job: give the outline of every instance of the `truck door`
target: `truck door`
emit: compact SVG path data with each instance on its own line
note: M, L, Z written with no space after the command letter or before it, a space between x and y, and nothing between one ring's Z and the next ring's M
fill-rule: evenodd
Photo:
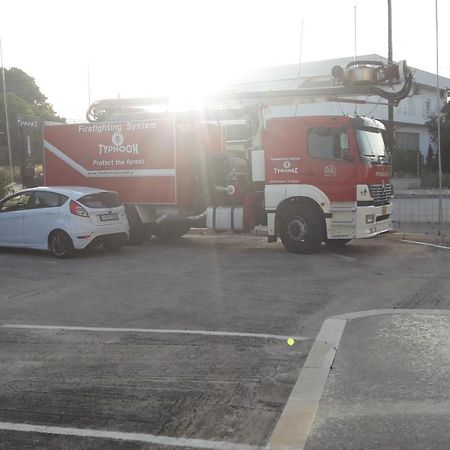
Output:
M355 178L356 174L355 165L356 157L352 130L344 126L320 126L314 125L307 128L306 145L307 145L306 160L303 176L304 183L316 186L324 192L333 202L354 201L356 197L355 184Z

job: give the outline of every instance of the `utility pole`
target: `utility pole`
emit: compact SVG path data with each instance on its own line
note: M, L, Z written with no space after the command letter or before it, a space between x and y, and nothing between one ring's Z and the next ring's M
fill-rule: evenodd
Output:
M387 133L388 149L391 155L392 155L394 148L394 104L392 100L388 100L388 114ZM387 0L388 6L388 63L390 66L393 62L392 37L392 13L391 0Z
M6 92L5 73L3 61L2 42L0 38L0 63L2 67L2 73L3 95L4 99L5 119L7 139L8 152L9 158L10 172L11 182L14 182L14 174L11 143L8 110Z
M442 238L442 220L443 216L442 203L442 171L441 148L441 122L440 124L441 116L441 110L442 106L440 94L439 71L439 29L438 4L438 0L435 0L435 19L436 41L436 96L437 118L437 133L438 167L439 186L438 209L438 235Z

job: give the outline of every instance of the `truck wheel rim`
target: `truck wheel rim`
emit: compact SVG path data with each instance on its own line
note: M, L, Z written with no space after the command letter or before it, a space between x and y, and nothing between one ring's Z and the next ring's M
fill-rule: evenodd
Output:
M293 217L289 222L287 232L288 230L288 235L290 239L296 242L304 242L308 234L308 228L307 224L303 218L299 217Z

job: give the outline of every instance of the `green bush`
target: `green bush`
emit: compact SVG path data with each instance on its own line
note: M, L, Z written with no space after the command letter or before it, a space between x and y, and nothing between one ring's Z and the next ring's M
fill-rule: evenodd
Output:
M0 170L0 198L2 198L5 196L9 193L7 187L10 183L10 179L8 175L3 171Z
M418 158L419 160L419 167L420 173L423 169L424 165L424 160L423 156L420 152L412 150L397 149L392 152L391 158L392 164L392 168L394 175L398 176L402 176L407 174L416 175L418 170ZM419 158L417 157L419 152Z

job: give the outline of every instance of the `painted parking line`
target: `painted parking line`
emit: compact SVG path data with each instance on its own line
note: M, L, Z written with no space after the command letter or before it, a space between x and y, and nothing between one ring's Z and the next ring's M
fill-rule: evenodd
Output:
M39 433L63 436L75 436L87 438L96 438L125 441L148 443L163 445L170 447L186 447L202 449L219 450L263 450L265 447L219 441L213 441L189 438L177 438L166 436L160 436L143 433L136 433L89 429L66 427L36 425L19 423L0 422L0 430L22 432Z
M441 245L429 243L422 242L410 240L402 240L401 242L409 243L426 246L443 249L450 250L450 247L448 246Z
M45 330L76 331L103 332L114 332L137 333L170 334L180 334L199 335L214 336L233 337L256 338L267 339L286 340L290 338L299 341L303 341L312 340L312 338L303 336L250 333L218 331L198 330L163 329L129 328L99 327L69 326L45 325L10 324L5 324L0 326L0 328L16 329Z

